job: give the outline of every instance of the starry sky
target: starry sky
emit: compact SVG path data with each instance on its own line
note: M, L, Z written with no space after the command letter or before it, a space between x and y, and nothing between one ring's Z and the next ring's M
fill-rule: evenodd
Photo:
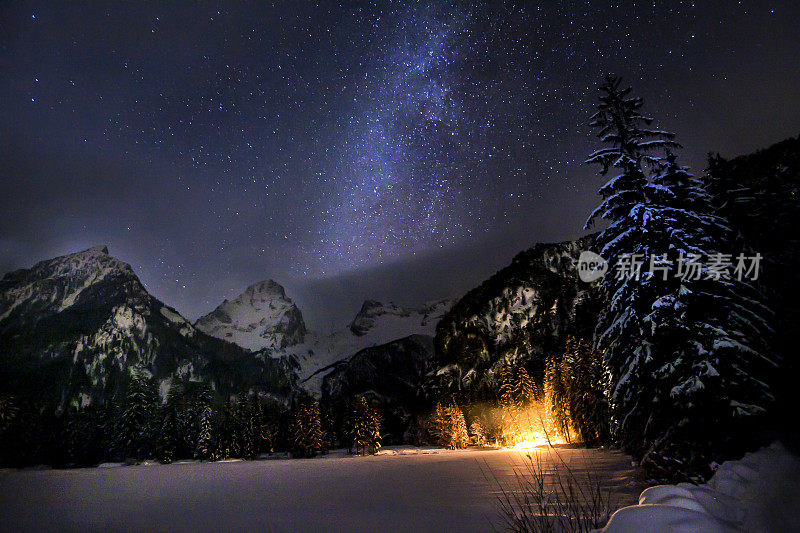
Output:
M464 293L533 243L577 237L602 181L581 161L598 146L588 125L603 74L621 74L646 101L646 110L685 145L680 161L701 173L708 151L734 157L800 133L800 9L795 2L718 1L686 2L429 2L85 3L3 2L0 6L0 273L101 243L133 266L150 292L194 319L259 279L274 278L298 301L312 328L347 322L365 297L390 298L409 304Z

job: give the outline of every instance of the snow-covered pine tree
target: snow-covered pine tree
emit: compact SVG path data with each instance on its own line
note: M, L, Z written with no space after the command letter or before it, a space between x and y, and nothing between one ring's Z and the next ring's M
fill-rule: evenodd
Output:
M254 410L254 406L248 394L242 393L237 399L234 412L236 431L235 429L236 446L239 456L245 458L253 458L256 454L256 444L258 422L256 418L257 414Z
M536 391L533 380L527 370L522 365L516 368L516 374L514 382L514 391L515 403L521 408L526 408L535 399Z
M199 426L199 433L195 453L196 458L204 460L213 460L215 457L214 426L214 413L210 403L204 406L201 412Z
M293 418L291 430L292 436L292 440L291 444L293 456L298 457L312 457L324 450L323 436L322 431L319 403L312 398L303 399L297 406Z
M453 400L446 403L438 402L436 405L430 419L431 431L433 438L435 444L450 449L458 449L465 448L469 443L469 435L467 430L466 421L462 409Z
M204 407L211 403L211 392L209 387L206 383L191 381L188 375L173 374L171 384L166 396L165 406L173 409L175 413L176 436L175 449L175 455L182 458L193 457L196 450L199 432L200 420Z
M501 405L502 405L509 409L515 407L514 382L514 370L512 365L505 359L499 373L499 396Z
M558 432L566 437L568 442L570 441L570 429L572 414L570 407L570 379L568 366L564 364L565 354L560 356L554 355L548 358L545 367L544 380L545 400L551 416Z
M168 403L161 408L161 427L159 453L159 460L163 463L170 463L175 460L179 442L178 414L175 406Z
M130 458L141 459L151 455L157 446L155 441L156 429L160 421L158 415L158 392L154 381L147 370L138 364L130 368L127 388L119 412L115 435L115 447L120 458Z
M450 421L451 435L448 448L457 449L462 449L467 447L469 443L469 437L467 429L466 422L462 409L456 404L452 403L445 408Z
M444 404L440 401L436 403L428 421L428 426L431 440L433 444L440 446L445 446L449 438L449 426Z
M376 409L372 407L364 396L358 394L350 403L350 411L345 420L345 431L350 453L361 454L374 454L380 447L381 436L380 431L380 416Z
M610 272L599 283L605 302L596 328L596 346L604 352L611 379L610 397L613 433L617 443L669 477L705 470L713 459L724 455L735 435L743 433L735 427L751 415L762 413L770 395L756 369L770 362L759 353L765 332L764 311L744 284L715 276L701 259L715 258L727 229L722 220L712 215L702 188L686 170L678 166L671 149L678 147L671 134L648 128L653 120L640 114L642 99L631 96L630 88L622 89L620 78L608 78L602 88L601 104L591 123L608 146L592 154L586 162L599 164L603 175L613 168L621 172L599 189L603 200L589 219L587 227L599 216L610 223L597 237L601 255L609 262ZM697 274L685 275L690 263Z
M229 458L237 458L241 457L240 439L239 438L240 434L237 416L234 403L229 397L222 407L215 432L216 438L216 453L217 457L222 459Z
M573 428L582 442L589 446L594 446L608 442L608 404L605 394L607 386L607 373L601 356L592 349L590 342L570 336L566 340L564 353L548 359L545 370L545 388L547 404L559 432L567 437Z

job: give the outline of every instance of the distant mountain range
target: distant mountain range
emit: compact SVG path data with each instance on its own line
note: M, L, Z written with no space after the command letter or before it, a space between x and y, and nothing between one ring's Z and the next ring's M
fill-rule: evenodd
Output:
M0 381L5 392L26 394L39 390L59 404L86 404L111 396L121 385L123 376L130 365L142 365L158 379L163 394L176 376L187 375L190 379L210 381L217 390L259 389L284 398L299 386L319 394L322 376L319 371L362 350L416 334L432 337L438 320L450 308L450 301L437 302L417 309L368 300L352 321L328 336L307 329L299 308L287 297L282 286L271 280L255 283L232 301L224 301L213 311L192 324L172 308L149 294L129 265L110 255L106 246L97 247L40 262L30 268L9 272L0 281Z
M142 365L157 378L164 395L175 377L185 375L194 380L210 382L219 392L255 389L285 399L302 388L315 395L335 396L370 391L407 402L412 394L417 403L432 376L446 376L455 369L462 378L472 370L489 372L510 349L527 346L527 359L558 349L567 334L588 335L592 324L592 298L575 276L574 265L577 255L591 243L586 239L573 242L539 245L517 256L513 263L459 300L441 300L413 308L367 299L353 319L328 335L307 328L301 311L273 279L255 283L233 300L226 300L193 324L172 308L150 295L129 265L111 256L103 245L41 262L31 268L7 273L0 281L0 381L7 392L40 391L60 405L90 403L114 395L131 365Z
M250 350L259 351L272 357L287 357L298 363L300 384L314 394L319 393L324 370L364 349L379 346L413 335L424 335L432 338L438 321L451 307L453 300L441 300L416 308L404 307L391 302L385 304L374 300L367 300L350 323L327 335L308 330L296 305L286 296L284 288L273 280L253 284L232 301L225 300L212 312L198 319L194 327L208 334Z
M186 375L195 380L207 380L220 390L254 387L276 394L287 395L294 383L293 370L289 360L264 358L199 331L175 310L149 294L129 265L110 255L104 245L41 262L28 269L22 269L6 274L0 281L0 382L4 391L26 395L36 390L62 405L66 403L87 403L113 394L120 385L120 379L131 365L140 364L152 373L165 389L175 375Z

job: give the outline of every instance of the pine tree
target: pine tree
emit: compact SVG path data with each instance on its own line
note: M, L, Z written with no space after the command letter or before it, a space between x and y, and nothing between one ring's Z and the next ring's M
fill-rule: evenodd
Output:
M161 419L162 419L161 427L159 453L159 460L163 463L172 463L176 458L179 443L178 424L178 418L175 406L168 404L162 407Z
M214 432L214 413L210 403L203 407L200 418L199 429L199 433L195 453L195 458L206 460L214 460L216 455L215 449Z
M12 395L3 394L5 395L0 396L0 437L2 437L3 433L10 428L12 423L15 419L19 412L19 408L15 399Z
M313 399L305 399L297 405L293 418L291 431L292 433L292 452L294 457L312 457L321 452L324 451L322 430L319 403Z
M452 434L448 447L454 449L462 449L467 447L469 443L469 438L465 418L462 410L457 404L453 403L447 409L450 420Z
M257 416L253 402L247 394L241 394L237 400L235 410L236 431L237 449L241 457L248 458L253 458L256 454L256 442L258 431L257 427L258 425Z
M609 439L608 418L608 402L605 394L607 387L607 374L602 357L592 349L590 342L569 336L565 344L565 350L562 355L551 357L547 363L545 373L545 386L549 409L559 432L567 437L571 429L575 430L582 442L588 446L594 446L605 443Z
M500 383L499 392L501 404L508 408L515 407L514 382L514 375L513 368L509 362L505 360L502 365L500 372Z
M174 410L176 440L174 445L176 457L193 457L195 453L200 429L200 417L205 406L211 404L211 391L207 383L189 381L188 375L176 375L172 376L172 382L166 397L165 406Z
M531 403L535 397L535 387L532 379L527 371L524 367L520 366L517 370L513 385L515 403L518 407L523 408Z
M677 163L671 150L678 147L670 133L649 129L652 120L639 113L643 102L621 87L619 78L608 78L604 84L598 113L593 118L592 125L598 128L601 140L611 146L593 153L587 161L599 164L604 175L613 167L621 172L599 190L604 200L590 218L587 227L599 216L610 222L597 238L601 255L609 262L610 272L598 282L606 300L596 330L596 346L604 352L611 379L611 419L615 440L626 449L660 469L675 473L702 469L732 436L731 429L743 419L762 412L770 397L757 369L770 362L759 353L765 331L764 310L744 284L714 277L707 264L695 261L699 276L678 276L677 265L688 265L687 259L715 257L727 230L723 221L713 215L704 192L697 181ZM652 264L658 267L651 276L647 271Z
M474 420L470 425L469 429L470 441L474 444L478 446L486 446L487 442L488 442L486 429L483 426L479 420Z
M512 365L510 361L505 360L500 371L500 401L506 408L520 410L526 408L536 397L536 388L533 380L524 366L518 365Z
M218 459L236 458L241 457L240 438L241 433L238 423L238 419L234 404L229 397L222 407L221 411L217 420L217 425L215 429L215 454Z
M348 438L341 436L341 428L337 427L337 408L332 404L327 402L320 404L321 423L323 436L323 443L325 448L329 449L337 447L341 441L343 444Z
M130 368L128 386L119 413L116 431L116 449L121 458L130 458L141 459L152 455L157 447L155 443L159 419L158 414L158 394L155 382L144 368L138 365Z
M377 410L371 406L364 396L358 395L350 403L350 411L345 420L345 435L348 440L349 452L359 454L375 454L380 447L381 436L380 432L381 418Z
M559 356L552 356L547 361L545 369L545 389L547 402L552 418L555 423L558 433L567 437L567 441L570 441L569 435L573 412L571 408L570 396L569 369L565 362L566 354Z
M431 430L434 441L437 445L452 449L458 449L465 448L469 443L469 435L467 430L465 418L462 410L455 402L443 403L438 401L431 416Z

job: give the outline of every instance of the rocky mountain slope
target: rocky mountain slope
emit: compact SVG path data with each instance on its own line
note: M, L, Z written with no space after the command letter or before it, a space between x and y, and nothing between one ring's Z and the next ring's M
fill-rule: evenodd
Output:
M212 336L237 344L243 348L255 351L265 349L283 349L303 342L307 331L301 312L291 299L287 298L283 287L272 280L252 284L242 294L232 301L225 300L213 311L197 320L194 327Z
M539 244L517 255L509 265L468 293L443 317L436 328L435 343L441 386L457 390L465 390L479 398L494 389L494 378L504 357L522 363L535 375L541 373L547 355L561 349L568 335L591 339L598 309L598 299L590 285L579 281L575 264L582 250L591 250L592 236L576 240L551 244Z
M218 389L257 386L275 392L288 390L293 380L286 360L263 361L233 344L221 341L196 329L176 311L148 294L130 266L110 255L105 246L98 247L40 262L28 269L22 269L6 274L0 281L0 381L4 390L24 396L33 393L50 396L61 405L68 402L83 403L102 399L115 392L130 365L142 364L162 383L162 391L174 374L187 374L196 379L207 379Z
M319 393L323 377L332 365L368 348L385 345L393 341L413 335L433 336L436 325L452 304L452 300L443 300L430 303L418 308L406 308L393 303L383 304L377 301L367 300L348 327L334 331L331 335L319 335L312 332L306 342L286 350L285 354L292 354L300 365L300 384L315 394Z
M365 348L349 358L336 363L322 379L321 391L326 403L343 407L335 411L347 412L343 405L356 394L367 394L372 403L380 406L383 419L383 437L385 443L403 443L414 414L422 411L426 407L425 386L428 375L434 368L433 338L425 335L411 335L382 345Z

